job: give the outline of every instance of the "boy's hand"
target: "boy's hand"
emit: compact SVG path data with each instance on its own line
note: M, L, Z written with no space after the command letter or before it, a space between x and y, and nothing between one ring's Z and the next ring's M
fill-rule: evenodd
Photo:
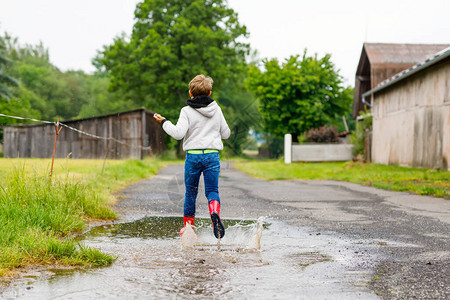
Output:
M159 114L157 113L156 112L153 116L160 124L164 119L165 121L165 118Z

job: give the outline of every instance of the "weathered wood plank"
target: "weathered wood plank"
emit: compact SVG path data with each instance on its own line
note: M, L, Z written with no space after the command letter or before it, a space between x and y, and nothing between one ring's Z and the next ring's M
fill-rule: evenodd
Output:
M152 118L153 112L143 109L93 118L63 122L72 127L98 136L113 138L123 142L123 144L87 136L64 127L59 135L56 150L56 157L65 159L69 154L73 158L93 158L102 159L106 157L112 159L124 159L131 158L140 159L145 155L154 155L162 152L164 148L156 145L161 145L164 137L160 124L155 125L156 121ZM47 158L51 157L53 149L55 129L53 125L45 124L40 125L10 126L5 127L4 134L4 157L34 157ZM152 145L152 151L141 151L141 145ZM146 131L152 133L147 135Z

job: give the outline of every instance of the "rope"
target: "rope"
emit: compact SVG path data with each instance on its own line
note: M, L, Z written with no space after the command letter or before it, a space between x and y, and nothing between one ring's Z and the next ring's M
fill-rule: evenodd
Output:
M62 126L79 133L93 138L104 140L108 140L113 141L132 148L138 148L144 150L151 150L150 146L146 147L142 146L137 146L129 145L129 144L125 142L112 137L104 137L92 134L75 128L61 122L56 122L41 120L36 119L17 116L13 116L0 113L0 117L4 117L22 120L26 120L47 124L51 124L55 126L61 125Z
M31 118L22 117L16 116L14 116L3 114L0 113L0 116L5 117L17 119L22 120L28 120L30 121L43 123L48 124L56 124L55 122L39 120Z

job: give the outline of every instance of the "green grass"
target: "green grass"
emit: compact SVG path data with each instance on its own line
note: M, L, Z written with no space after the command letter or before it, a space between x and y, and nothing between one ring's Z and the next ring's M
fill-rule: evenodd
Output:
M38 159L0 159L0 277L15 269L31 265L44 265L49 264L79 266L100 266L109 265L116 257L85 246L73 239L74 234L83 231L91 219L113 219L118 217L111 208L114 198L111 194L128 184L155 174L166 162L154 159L139 161L135 160L121 161L106 161L105 167L103 160L56 160L53 181L48 180L50 160Z
M270 180L290 180L294 179L313 180L338 180L352 182L388 190L412 192L421 195L428 195L450 199L450 172L431 169L421 169L393 166L370 164L366 164L354 162L309 163L298 163L286 164L279 160L266 160L264 161L242 161L232 164L237 168L250 175L259 178Z

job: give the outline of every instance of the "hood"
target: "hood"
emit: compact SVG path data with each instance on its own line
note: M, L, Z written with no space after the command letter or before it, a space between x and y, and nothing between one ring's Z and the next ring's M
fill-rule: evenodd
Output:
M217 103L214 100L213 102L208 105L208 106L200 108L195 109L204 116L209 118L213 117L216 112L217 111L219 107Z
M210 118L213 116L218 108L217 104L211 97L203 95L199 95L186 101L186 104L197 110L198 112L207 117Z

